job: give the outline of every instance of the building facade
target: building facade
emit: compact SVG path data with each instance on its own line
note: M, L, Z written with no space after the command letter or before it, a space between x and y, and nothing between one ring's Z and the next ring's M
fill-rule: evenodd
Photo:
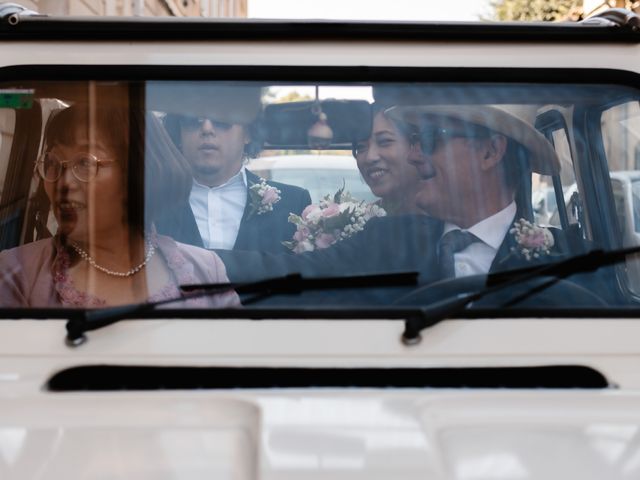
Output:
M247 0L17 0L19 4L43 14L57 15L100 16L175 16L208 17L247 17Z

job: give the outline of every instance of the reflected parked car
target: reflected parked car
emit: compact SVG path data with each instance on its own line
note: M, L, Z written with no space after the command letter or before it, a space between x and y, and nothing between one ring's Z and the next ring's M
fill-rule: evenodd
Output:
M362 201L371 202L377 199L366 184L361 176L354 158L350 155L284 155L278 156L265 157L252 160L246 165L248 169L266 179L303 187L310 192L312 202L316 203L327 195L333 195L339 189L343 187L355 198Z
M553 187L547 187L533 193L532 201L533 205L536 223L540 225L551 225L551 220L554 214L557 210L557 203L555 195L555 191Z

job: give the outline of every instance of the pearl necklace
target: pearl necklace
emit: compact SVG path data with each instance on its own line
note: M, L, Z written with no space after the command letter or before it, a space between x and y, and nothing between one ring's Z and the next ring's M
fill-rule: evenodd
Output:
M139 272L149 261L155 253L155 246L148 240L146 241L147 251L144 260L138 265L125 272L119 272L111 270L96 263L96 261L84 250L79 246L73 242L69 242L71 246L78 255L96 269L106 274L119 277L129 277Z

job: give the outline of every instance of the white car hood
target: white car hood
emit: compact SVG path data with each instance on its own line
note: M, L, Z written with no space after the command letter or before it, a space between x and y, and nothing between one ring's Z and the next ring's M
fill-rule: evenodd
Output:
M290 321L267 322L173 320L124 322L90 333L90 341L75 350L64 346L64 321L7 321L0 326L0 480L138 479L359 480L393 479L518 480L580 479L637 480L640 476L640 389L638 341L640 325L637 321L606 319L598 320L481 320L446 322L430 329L419 346L405 347L399 340L403 324L380 322ZM554 365L593 365L613 386L602 389L554 389L321 388L50 392L44 389L48 379L63 369L89 365L377 367L521 366Z
M281 391L228 393L196 392L167 392L43 393L41 397L28 400L13 398L0 400L0 479L37 479L293 479L449 479L472 480L495 479L640 479L640 396L613 392L580 392L404 391Z

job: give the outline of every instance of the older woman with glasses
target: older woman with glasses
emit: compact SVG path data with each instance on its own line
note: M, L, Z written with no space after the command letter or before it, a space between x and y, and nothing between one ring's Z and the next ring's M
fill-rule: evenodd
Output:
M41 177L54 220L53 237L0 252L0 305L6 307L79 307L90 308L180 298L179 284L221 283L228 282L223 264L213 252L175 242L170 238L154 234L153 219L167 206L165 198L188 195L190 180L188 168L156 118L133 106L135 95L131 88L121 88L116 93L98 92L95 101L90 104L78 103L55 114L46 127L42 155L36 163L36 171ZM232 290L210 297L194 298L187 301L190 306L223 307L238 305L238 297Z

